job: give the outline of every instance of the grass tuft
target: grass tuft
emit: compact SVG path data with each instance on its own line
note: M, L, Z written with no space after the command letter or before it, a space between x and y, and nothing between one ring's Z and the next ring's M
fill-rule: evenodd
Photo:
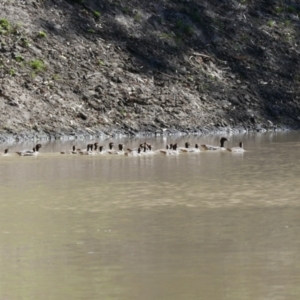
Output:
M33 60L32 62L31 60L29 64L32 69L36 72L40 72L44 71L46 67L43 61L39 60Z

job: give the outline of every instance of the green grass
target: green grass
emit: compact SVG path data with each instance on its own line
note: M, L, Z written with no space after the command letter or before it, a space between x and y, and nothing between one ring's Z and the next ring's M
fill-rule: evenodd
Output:
M140 22L142 18L141 14L137 13L134 15L134 21L136 22Z
M7 31L11 29L11 26L8 20L6 19L0 19L0 29L2 29L7 30Z
M15 76L16 73L14 69L10 69L9 72L10 77L11 76Z
M99 18L101 14L100 13L99 11L93 11L94 17Z
M32 60L34 61L30 61L29 64L32 69L36 72L41 72L45 70L46 66L45 66L43 61L39 60Z
M7 19L0 19L0 34L5 34L9 33L11 29L11 25Z
M163 39L167 40L171 40L169 39L173 40L175 36L171 31L171 33L167 33L163 32L158 35L158 36Z
M104 66L105 64L105 62L104 61L99 59L98 62L97 60L98 65Z
M25 38L22 38L21 40L23 48L24 47L29 47L30 45L29 41Z
M38 37L43 38L44 38L48 35L43 31L39 31L38 36Z
M58 74L53 74L52 77L53 80L59 80L60 79L60 75Z
M90 29L87 30L87 32L92 34L95 33L95 30L90 28Z
M297 13L297 8L295 6L289 5L283 6L285 5L278 5L280 6L276 6L275 9L276 13L280 14L281 13L285 12L289 13L293 13L293 14Z
M283 6L276 6L275 9L276 13L279 13L277 14L284 12L284 10L285 10Z
M269 27L275 27L273 26L277 23L273 20L269 20L267 23Z
M17 55L13 58L18 62L20 62L24 61L24 59L21 55Z
M13 34L17 34L19 33L19 29L21 26L21 24L20 23L16 24L11 24L7 19L1 18L0 21L0 34L8 34L6 33Z

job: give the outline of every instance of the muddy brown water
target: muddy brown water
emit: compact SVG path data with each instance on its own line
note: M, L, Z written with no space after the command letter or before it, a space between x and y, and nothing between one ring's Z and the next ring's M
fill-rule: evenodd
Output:
M228 300L255 299L300 299L300 293L300 163L300 132L231 135L228 146L235 145L242 139L247 150L242 156L229 153L213 153L183 154L176 156L157 155L146 157L104 156L64 156L57 153L61 149L70 149L74 142L53 142L44 144L39 157L0 156L0 299L131 299L156 299L173 300L192 299ZM219 137L195 137L148 139L158 148L175 140L183 145L185 141L218 144ZM20 145L0 145L2 151L8 146L12 152L26 146L31 148L32 144ZM145 140L124 140L127 146L132 146ZM86 141L78 141L78 146L83 147Z

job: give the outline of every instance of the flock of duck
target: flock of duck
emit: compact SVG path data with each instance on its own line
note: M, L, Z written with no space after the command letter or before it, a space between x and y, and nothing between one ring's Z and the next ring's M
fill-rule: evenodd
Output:
M74 145L71 150L63 151L59 152L64 155L69 154L91 155L104 154L113 154L131 156L137 156L150 155L154 154L159 153L166 155L177 155L181 153L186 152L195 153L200 152L200 148L198 144L191 148L189 141L185 143L184 147L178 147L177 143L167 145L165 149L153 150L152 145L145 142L141 144L135 148L129 148L124 151L124 145L120 143L116 150L114 147L114 143L110 142L107 149L103 146L95 142L87 145L86 149L78 149ZM220 146L208 145L207 144L199 145L206 151L228 151L237 153L241 153L245 151L243 147L243 143L241 141L238 147L229 148L225 148L224 143L229 140L223 136L220 140ZM38 144L31 150L23 150L15 152L18 156L35 156L39 155L39 151L42 147L42 144ZM5 149L4 153L0 154L3 156L10 156L9 149Z

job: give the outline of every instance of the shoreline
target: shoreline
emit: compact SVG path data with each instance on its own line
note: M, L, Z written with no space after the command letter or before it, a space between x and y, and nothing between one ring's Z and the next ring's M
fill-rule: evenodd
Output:
M236 128L220 128L193 130L188 130L164 129L153 131L139 131L133 134L132 132L126 132L116 129L109 132L100 131L93 133L86 130L80 130L76 132L68 133L59 132L50 134L46 133L37 133L33 132L27 133L0 133L0 144L5 143L28 141L51 141L60 140L64 141L71 140L89 140L96 139L103 140L109 138L119 139L126 138L143 138L148 137L150 138L158 136L170 136L209 135L232 134L255 133L296 131L300 128L290 128L286 126L271 128L263 128L244 129L240 127Z

